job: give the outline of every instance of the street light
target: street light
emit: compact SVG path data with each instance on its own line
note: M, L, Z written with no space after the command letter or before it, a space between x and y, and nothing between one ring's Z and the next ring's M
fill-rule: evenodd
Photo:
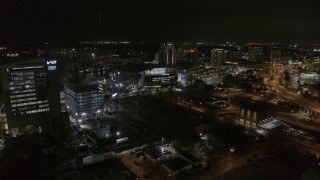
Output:
M118 132L117 130L116 135L118 135L119 137L120 133L119 130Z
M236 152L235 151L235 148L232 147L228 150L232 153Z

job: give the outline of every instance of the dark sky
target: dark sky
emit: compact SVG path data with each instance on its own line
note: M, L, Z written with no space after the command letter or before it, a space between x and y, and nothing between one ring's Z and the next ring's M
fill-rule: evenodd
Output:
M108 40L151 41L184 40L221 41L262 42L281 42L320 43L320 0L192 0L105 0L101 1L83 0L0 0L0 44L11 43L76 42L80 40L94 40L97 33L99 10L103 9L99 39Z

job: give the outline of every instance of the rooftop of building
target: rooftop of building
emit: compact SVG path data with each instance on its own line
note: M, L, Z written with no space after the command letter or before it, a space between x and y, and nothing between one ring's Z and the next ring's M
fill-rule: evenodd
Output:
M304 75L320 75L316 72L312 71L303 71L299 74Z
M67 87L68 87L77 93L82 92L94 91L98 91L98 83L95 81L94 81L90 83L79 82L79 83L74 81L66 80L65 79L64 83L66 86Z
M180 157L176 157L174 158L173 158L163 163L164 165L165 166L171 170L172 172L173 170L173 172L183 168L189 165L190 165L190 163L184 159Z
M134 73L138 74L140 72L147 69L151 69L155 67L151 65L141 64L125 64L127 65L123 65L115 67L115 69L117 69L125 72Z
M184 151L183 151L178 154L180 154L184 157L190 161L194 163L198 162L201 160L199 158L193 155L188 152Z
M236 96L236 100L241 106L243 108L257 112L268 110L275 108L275 106L269 103L262 101L253 100L250 98Z
M106 160L105 160L82 168L75 171L72 170L68 172L63 172L62 174L58 174L56 175L57 179L66 180L70 180L99 179L98 177L104 177L104 179L121 179L118 177L122 177L122 179L138 179L133 173L132 171L125 166L124 166L122 162L117 159L113 158L110 159Z
M42 58L33 57L35 58L19 57L14 57L10 58L6 57L0 57L0 65L2 66L14 64L23 62L27 62L36 60L40 60Z
M170 152L164 149L162 149L159 147L152 147L147 149L146 148L145 153L155 159L160 158L160 157L169 153L170 153Z

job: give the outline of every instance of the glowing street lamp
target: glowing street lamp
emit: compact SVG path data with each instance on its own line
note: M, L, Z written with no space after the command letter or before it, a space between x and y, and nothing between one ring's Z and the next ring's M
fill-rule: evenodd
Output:
M234 153L235 152L235 148L233 147L232 147L228 150L232 153Z

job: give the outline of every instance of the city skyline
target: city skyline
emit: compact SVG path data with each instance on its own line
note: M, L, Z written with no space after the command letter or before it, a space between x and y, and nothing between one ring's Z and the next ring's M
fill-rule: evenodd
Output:
M134 179L165 179L169 180L214 179L225 177L229 179L271 179L274 175L282 179L293 179L310 175L310 169L320 177L318 162L320 147L320 107L320 49L315 46L288 46L273 44L243 44L225 43L217 46L210 43L167 43L157 46L151 43L99 42L95 53L94 43L83 42L79 47L33 48L22 48L0 47L0 61L1 67L0 124L0 171L3 179L56 179L60 177L72 177L75 170L84 177L88 171L99 178L116 179L125 169L127 177ZM104 169L103 173L96 172L100 167ZM189 178L185 178L184 174L189 174Z
M51 180L63 179L176 180L245 179L320 179L320 45L319 0L226 0L222 1L212 0L187 1L183 0L120 0L116 1L64 0L31 0L27 1L7 0L0 3L0 180L46 179Z

